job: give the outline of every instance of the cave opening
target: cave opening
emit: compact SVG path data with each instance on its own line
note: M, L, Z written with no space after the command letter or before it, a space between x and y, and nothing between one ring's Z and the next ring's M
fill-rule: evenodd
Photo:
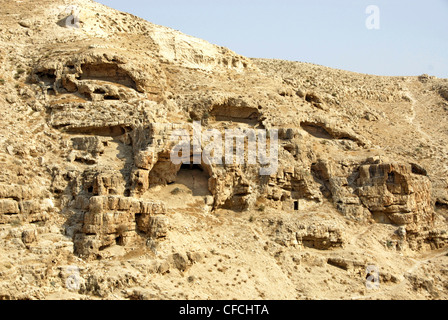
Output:
M124 240L123 236L119 235L121 236L116 237L116 245L123 246L124 246Z
M194 164L183 164L178 172L177 171L176 183L180 184L185 186L192 191L193 196L206 196L211 194L209 190L209 181L210 177L208 173L202 165Z
M251 126L255 126L260 124L260 119L261 115L259 110L257 108L247 107L237 107L229 105L215 105L211 110L211 117L216 121L220 122L225 121L223 122L229 121L239 123L247 124Z
M136 90L136 84L134 80L129 73L123 69L118 65L114 63L83 63L81 67L82 72L79 80L97 80L120 84L133 89Z
M202 166L197 164L182 164L180 170L198 170L202 172L204 172L204 170Z

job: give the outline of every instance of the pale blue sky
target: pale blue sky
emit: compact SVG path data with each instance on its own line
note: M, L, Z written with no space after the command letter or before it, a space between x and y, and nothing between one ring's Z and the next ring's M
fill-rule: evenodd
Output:
M314 63L331 67L363 73L382 75L419 75L425 73L448 79L448 0L272 0L125 0L99 0L99 2L116 9L128 12L157 24L166 26L226 47L248 57L273 58ZM368 30L364 24L368 16L365 11L368 5L379 6L381 22L380 30Z

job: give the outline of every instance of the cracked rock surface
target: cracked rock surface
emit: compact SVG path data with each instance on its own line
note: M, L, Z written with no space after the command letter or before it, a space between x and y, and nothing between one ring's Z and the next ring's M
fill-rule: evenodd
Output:
M230 50L87 0L63 1L2 1L0 16L0 299L399 299L448 299L448 130L448 80L424 75L417 77L380 77L338 70L307 63L246 58ZM181 129L185 139L192 140L198 122L204 129L220 133L236 128L245 136L254 130L278 130L278 168L269 175L260 175L261 164L235 163L200 161L194 165L172 163L171 155L176 146L172 133ZM372 291L365 284L372 266L379 271L380 287ZM79 10L77 29L65 22L74 13L66 8L75 4ZM193 159L208 148L204 139L185 157Z

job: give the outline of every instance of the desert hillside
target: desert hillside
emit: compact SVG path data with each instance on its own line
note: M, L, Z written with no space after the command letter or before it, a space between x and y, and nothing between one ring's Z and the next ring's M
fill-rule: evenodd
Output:
M425 75L417 77L383 77L354 73L301 62L247 58L227 49L87 0L21 1L5 0L0 10L0 299L330 299L448 299L448 80ZM251 163L245 154L242 163L214 162L201 158L193 165L172 163L173 133L182 129L184 139L193 140L196 126L218 133L239 129L242 134L269 131L266 141L273 145L278 132L278 160L274 172L260 174L267 164ZM186 157L192 160L207 150L206 141L202 141ZM365 283L379 274L378 287L370 288Z

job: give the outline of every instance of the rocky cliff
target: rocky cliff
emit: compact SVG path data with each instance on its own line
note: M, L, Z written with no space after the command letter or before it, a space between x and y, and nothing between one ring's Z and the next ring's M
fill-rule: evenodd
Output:
M0 160L2 167L0 174L0 299L308 299L330 298L335 299L446 299L448 290L447 232L448 204L448 132L445 125L448 117L448 80L425 75L418 77L379 77L337 70L307 63L246 58L226 49L89 1L27 1L4 1L0 10ZM184 139L193 142L197 125L215 134L238 129L246 146L251 132L275 132L278 136L278 165L272 173L260 175L263 164L247 161L209 161L197 155L207 151L207 141L199 141L185 157L197 161L192 164L173 163L173 133L182 129ZM376 266L380 275L380 289L370 290L365 285L367 267ZM264 141L272 145L275 136L267 136Z

